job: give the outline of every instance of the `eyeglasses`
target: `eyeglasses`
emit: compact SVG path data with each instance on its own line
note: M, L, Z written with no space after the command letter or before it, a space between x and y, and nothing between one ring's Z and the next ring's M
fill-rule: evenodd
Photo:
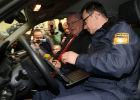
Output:
M69 23L67 23L68 27L70 24L75 24L77 22L81 20L81 19L76 20L78 21L73 21Z
M84 19L83 20L83 24L86 25L88 23L84 22L95 12L92 13L88 15L90 16L88 16Z

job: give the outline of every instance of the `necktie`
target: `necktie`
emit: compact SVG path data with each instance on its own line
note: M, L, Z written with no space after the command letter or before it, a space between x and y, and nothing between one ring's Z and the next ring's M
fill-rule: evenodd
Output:
M62 60L61 59L62 54L66 51L70 44L73 42L76 37L75 35L69 43L68 43L64 49L60 54L58 58L58 61Z

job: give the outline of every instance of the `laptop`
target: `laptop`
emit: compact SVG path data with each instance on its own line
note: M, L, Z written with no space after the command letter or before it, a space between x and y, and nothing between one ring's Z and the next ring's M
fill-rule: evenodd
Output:
M85 72L79 69L74 70L74 71L67 74L64 74L57 70L52 64L51 62L50 64L50 62L46 57L45 60L52 70L57 73L60 78L64 81L64 85L66 86L70 86L81 81L86 79L87 78L91 76L91 74L87 72Z

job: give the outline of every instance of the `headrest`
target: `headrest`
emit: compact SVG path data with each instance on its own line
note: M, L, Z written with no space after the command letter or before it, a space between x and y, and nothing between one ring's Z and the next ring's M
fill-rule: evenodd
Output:
M140 22L140 0L131 0L125 3L120 5L119 8L118 14L120 19L124 20L128 23L131 24L135 24L139 22Z

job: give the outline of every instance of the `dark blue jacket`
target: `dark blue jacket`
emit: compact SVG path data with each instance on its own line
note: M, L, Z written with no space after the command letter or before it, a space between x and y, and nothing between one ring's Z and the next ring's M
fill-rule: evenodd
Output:
M100 90L104 90L113 94L119 98L121 100L129 100L134 99L138 100L137 82L138 78L138 73L140 65L140 40L136 33L134 32L130 26L123 21L115 22L116 23L111 23L111 21L108 21L101 29L97 30L95 34L92 37L92 41L89 52L88 54L84 54L79 56L76 61L76 66L81 69L85 71L89 72L93 74L93 76L88 79L85 83L85 86L87 90L92 90L95 88Z

